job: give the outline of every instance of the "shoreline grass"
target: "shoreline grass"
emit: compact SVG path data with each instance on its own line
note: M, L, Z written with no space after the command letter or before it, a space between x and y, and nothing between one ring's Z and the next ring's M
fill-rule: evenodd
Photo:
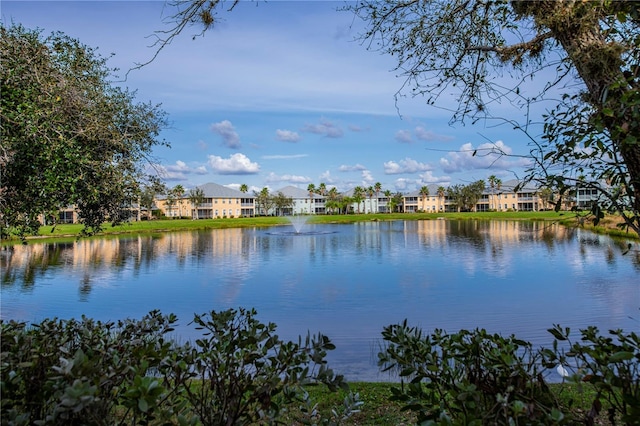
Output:
M638 240L640 237L634 233L625 231L616 225L622 220L613 214L604 218L598 226L593 226L590 221L579 221L575 213L547 211L539 212L514 212L414 213L390 213L334 215L309 215L308 224L340 224L370 221L421 220L499 220L544 221L556 223L569 227L581 227L595 233L609 235L613 237ZM93 238L118 237L124 235L146 235L161 234L167 232L194 231L215 229L282 226L290 224L286 217L267 216L260 217L205 219L194 220L190 219L162 219L127 223L115 226L106 223L101 233L91 237L81 237L80 233L83 227L81 224L60 224L53 226L41 226L39 235L26 237L26 241L41 242L73 242L80 238ZM16 237L0 241L2 246L21 244L25 242Z
M363 404L359 411L340 423L344 425L415 425L417 421L417 415L409 410L403 410L403 403L389 400L392 394L391 388L401 384L392 382L349 382L350 391L359 395L359 399ZM596 390L587 386L569 383L550 383L549 387L561 405L578 418L589 412L592 403L597 396ZM325 386L312 386L304 388L309 392L310 399L317 405L317 411L329 416L331 410L341 406L346 395L345 391L330 392ZM282 419L292 425L302 425L301 419L302 413L294 408ZM606 405L600 414L595 420L595 424L607 424Z

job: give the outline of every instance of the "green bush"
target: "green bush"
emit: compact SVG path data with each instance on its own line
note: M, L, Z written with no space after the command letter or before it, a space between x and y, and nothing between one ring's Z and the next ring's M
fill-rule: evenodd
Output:
M635 332L625 333L621 330L610 330L611 337L601 336L596 326L581 330L581 342L572 342L569 337L571 330L557 325L548 330L555 338L552 348L533 349L531 344L511 336L507 338L478 329L449 334L437 329L430 335L423 334L419 328L408 326L406 320L401 324L387 326L382 333L386 346L379 354L379 364L384 371L396 371L401 379L401 385L392 390L392 399L404 403L404 408L416 412L421 424L483 425L488 424L579 424L594 425L605 417L611 424L640 425L640 338ZM556 369L567 378L572 390L584 395L593 395L593 401L586 411L574 398L558 400L545 381L550 369ZM586 392L585 386L592 386L592 392Z
M28 326L24 323L0 321L2 335L0 368L1 416L3 425L146 424L174 424L231 425L255 423L275 423L287 405L295 402L309 404L305 399L304 385L313 382L326 383L330 389L347 388L341 376L336 376L326 365L325 352L334 348L327 336L319 335L294 343L281 340L275 333L275 324L263 324L256 320L254 310L230 310L197 315L192 323L202 336L193 343L178 344L167 337L178 319L173 315L164 316L155 310L138 321L99 322L83 317L80 321L52 319Z
M549 368L558 367L567 375L570 383L591 385L595 391L595 396L584 420L586 424L594 424L594 419L601 411L606 404L607 408L607 416L612 425L618 422L629 425L640 425L640 337L634 332L626 333L621 330L609 330L611 337L601 336L597 327L591 327L581 330L581 342L572 342L570 338L570 329L556 325L548 331L555 337L552 349L543 349L544 365ZM564 342L568 347L559 347L558 342Z
M507 338L478 329L449 334L437 329L431 335L424 335L419 328L408 326L406 320L401 324L387 326L382 333L387 346L379 355L379 364L384 371L397 371L402 379L401 386L394 389L392 399L405 403L405 408L417 412L418 420L427 424L462 424L467 425L537 423L561 421L564 415L554 408L554 397L543 378L540 357L532 348L530 343L511 337Z

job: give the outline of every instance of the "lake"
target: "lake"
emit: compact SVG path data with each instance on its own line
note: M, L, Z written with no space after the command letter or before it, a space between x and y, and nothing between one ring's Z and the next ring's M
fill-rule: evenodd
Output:
M627 243L584 231L542 222L425 220L325 225L305 225L298 235L291 226L216 230L84 240L71 243L28 244L0 249L1 284L1 319L37 321L50 317L69 318L85 315L102 320L115 320L127 317L137 318L154 309L177 314L181 321L175 336L181 340L195 337L188 325L194 314L240 306L257 308L260 321L277 323L279 336L293 340L309 331L326 333L338 347L330 356L330 366L350 380L384 380L389 377L378 372L376 357L382 327L405 319L429 332L438 327L452 332L479 327L505 335L512 334L538 345L549 345L553 340L546 330L554 324L571 327L577 337L578 329L594 324L604 331L614 328L640 331L640 247L636 241L629 251Z

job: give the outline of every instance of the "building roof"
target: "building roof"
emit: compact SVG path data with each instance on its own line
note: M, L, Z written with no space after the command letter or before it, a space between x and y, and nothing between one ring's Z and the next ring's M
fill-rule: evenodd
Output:
M275 191L274 190L274 195L280 192L287 197L294 199L309 199L309 191L293 186L289 185ZM318 194L314 194L313 197L315 199L319 199L326 198Z
M513 192L517 185L521 184L521 182L515 179L511 179L513 180L508 180L502 183L499 191L496 188L495 192ZM532 183L533 182L528 182L527 184L519 188L519 192L536 192L539 188ZM491 189L487 183L485 192L491 193Z
M214 183L207 183L202 185L196 186L200 189L204 192L204 198L255 198L247 193L246 193Z

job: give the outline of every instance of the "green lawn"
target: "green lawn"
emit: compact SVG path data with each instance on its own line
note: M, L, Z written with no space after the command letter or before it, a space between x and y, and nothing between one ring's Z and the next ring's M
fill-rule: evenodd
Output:
M410 411L403 410L400 403L389 401L392 386L400 386L395 383L376 383L356 382L350 384L351 392L359 394L359 398L363 403L359 411L340 424L347 425L407 425L416 424L416 415ZM571 384L552 384L551 387L561 405L578 417L589 411L592 402L596 396L596 392L590 387ZM339 413L342 408L345 395L345 391L331 392L324 386L307 387L311 399L317 404L317 409L326 417L331 416L330 410L335 408ZM294 410L285 417L286 422L293 425L304 424L299 421L301 415L299 411ZM606 406L595 424L606 424Z

